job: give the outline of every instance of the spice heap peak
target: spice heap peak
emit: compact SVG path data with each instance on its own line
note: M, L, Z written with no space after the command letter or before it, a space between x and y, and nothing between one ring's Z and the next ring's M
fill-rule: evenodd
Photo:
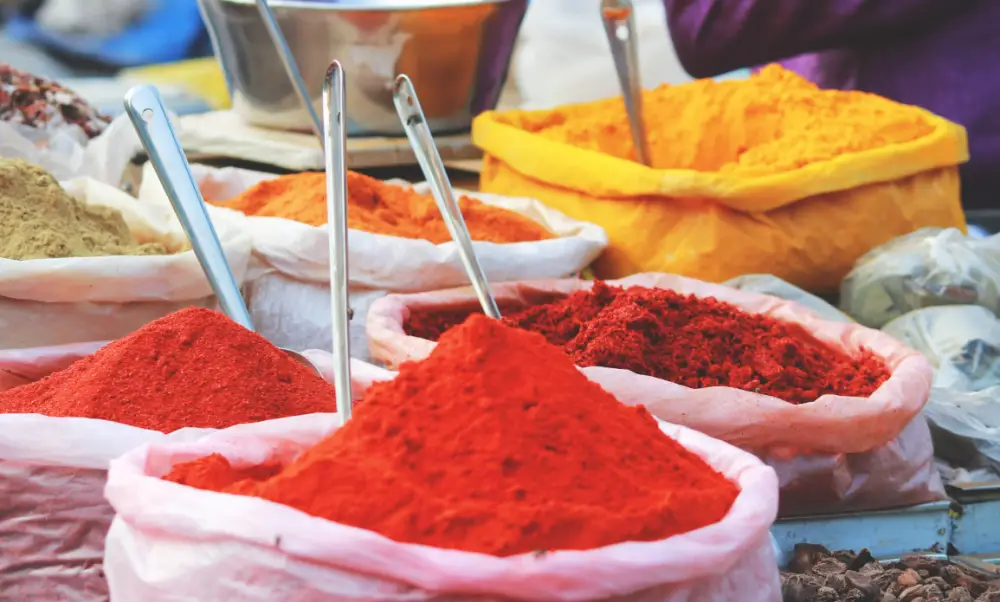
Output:
M625 541L648 541L666 538L717 522L727 514L739 489L700 458L664 434L644 407L626 407L575 368L570 359L540 336L476 315L446 334L427 360L402 365L396 379L372 386L346 425L310 449L275 476L262 480L247 479L234 483L192 479L191 463L179 465L165 478L204 488L261 497L337 522L376 531L394 540L503 556L552 549L589 549ZM217 465L219 456L194 461ZM236 474L216 467L204 473Z
M120 212L108 207L85 205L65 191L50 174L40 167L22 160L0 159L0 258L19 260L116 255L149 255L166 253L164 246L159 244L139 244L133 236Z
M170 432L186 427L217 428L302 414L335 411L334 387L258 335L217 312L200 308L188 308L163 317L64 369L41 380L0 393L0 413L36 413L56 417L77 417L109 420L155 431Z
M351 229L411 239L426 239L436 245L452 240L432 195L417 192L411 188L381 181L359 173L349 171L347 176L349 197L348 224ZM327 224L325 174L308 172L286 175L261 182L232 199L213 203L254 216L282 217L315 226ZM540 224L513 211L488 205L463 195L458 201L472 240L500 243L538 241L553 238L553 234Z

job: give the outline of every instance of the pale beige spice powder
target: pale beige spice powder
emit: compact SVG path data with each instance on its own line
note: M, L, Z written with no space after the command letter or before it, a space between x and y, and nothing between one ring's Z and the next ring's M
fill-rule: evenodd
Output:
M64 190L54 178L42 168L22 160L0 159L0 257L17 260L115 255L143 255L166 254L164 245L153 243L141 244L135 240L120 212L111 208L84 205Z

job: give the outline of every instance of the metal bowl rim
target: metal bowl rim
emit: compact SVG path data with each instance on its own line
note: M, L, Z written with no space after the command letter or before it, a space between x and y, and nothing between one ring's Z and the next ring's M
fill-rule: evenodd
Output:
M332 1L312 0L268 0L268 5L275 9L288 9L321 10L341 12L356 10L374 11L411 10L431 10L439 8L447 8L505 3L512 0L336 0ZM255 5L257 0L215 0L223 4Z

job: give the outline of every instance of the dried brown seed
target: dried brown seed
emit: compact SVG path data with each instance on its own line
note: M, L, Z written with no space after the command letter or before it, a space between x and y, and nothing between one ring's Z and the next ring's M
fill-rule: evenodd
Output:
M914 602L914 600L920 597L924 587L920 585L915 585L905 589L898 595L900 602Z
M947 602L974 602L974 599L970 592L964 588L960 587L955 587L948 593Z
M822 585L821 579L815 576L800 574L791 574L782 584L782 592L783 602L813 602L818 592Z
M793 556L788 566L789 570L798 573L806 573L820 560L831 556L831 552L826 548L820 545L812 544L796 544L794 549Z
M841 596L834 589L827 587L821 587L816 593L814 600L816 602L841 602Z
M859 591L862 595L861 599L865 602L878 602L882 592L878 586L873 582L871 578L856 571L846 571L845 578L850 589Z
M832 557L822 559L813 566L810 571L813 574L826 577L825 576L844 573L846 570L846 564Z
M908 588L922 583L922 579L916 571L908 568L902 572L897 579L898 583L905 588Z
M975 602L1000 602L1000 589L990 588L989 590L983 593L977 598L976 598Z

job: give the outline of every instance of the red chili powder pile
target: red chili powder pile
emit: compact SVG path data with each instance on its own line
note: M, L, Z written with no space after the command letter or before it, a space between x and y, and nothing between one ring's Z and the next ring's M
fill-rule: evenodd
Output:
M292 507L315 516L381 533L393 540L505 556L541 550L594 548L619 542L657 540L712 524L724 518L739 492L735 485L666 435L643 407L626 407L578 371L567 356L540 336L476 315L448 333L425 361L403 364L396 379L372 386L346 425L304 453L275 476L262 479L219 465L222 456L211 456L176 466L164 479L210 490L256 496Z
M597 281L591 291L578 291L558 301L505 314L505 323L544 335L549 342L561 346L577 365L618 368L675 382L693 388L724 386L770 395L795 404L809 403L826 394L868 397L890 376L884 361L867 350L854 358L817 340L800 326L744 311L735 305L667 290L640 287L620 288ZM435 341L443 332L464 320L473 309L455 310L411 311L403 328L410 335Z
M0 413L36 413L56 417L81 417L107 420L167 433L186 427L218 428L301 414L336 411L333 386L258 335L233 322L221 313L201 308L187 308L159 319L42 380L0 393Z

